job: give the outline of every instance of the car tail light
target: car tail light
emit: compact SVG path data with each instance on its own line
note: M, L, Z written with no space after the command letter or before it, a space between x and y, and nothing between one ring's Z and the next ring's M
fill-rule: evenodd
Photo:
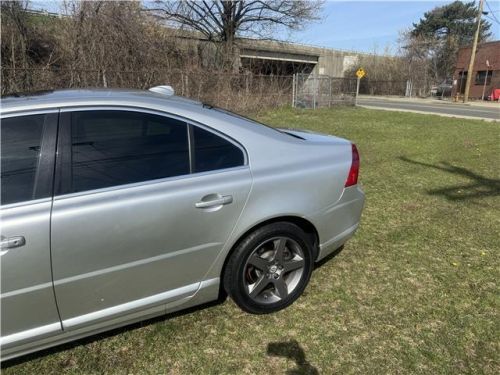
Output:
M345 187L356 185L358 181L359 168L360 164L359 154L357 148L355 144L352 144L352 162L347 179L345 183Z

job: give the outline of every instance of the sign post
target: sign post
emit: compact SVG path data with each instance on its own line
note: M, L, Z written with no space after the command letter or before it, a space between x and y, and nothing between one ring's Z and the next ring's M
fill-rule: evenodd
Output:
M486 64L487 68L486 69L486 73L483 86L482 95L482 100L484 100L485 92L487 81L489 70L490 67L489 60L486 60Z
M357 80L356 91L355 102L355 106L357 106L358 95L359 95L360 80L364 77L366 73L363 68L359 68L356 72Z

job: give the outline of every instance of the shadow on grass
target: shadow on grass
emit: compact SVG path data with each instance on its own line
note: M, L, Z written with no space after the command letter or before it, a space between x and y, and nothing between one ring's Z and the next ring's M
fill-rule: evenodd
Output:
M426 192L431 195L440 195L451 201L457 201L478 198L500 196L500 180L484 177L465 168L452 165L446 162L441 162L440 165L435 165L413 160L400 155L399 159L405 162L430 168L465 177L471 180L471 183L452 186L437 189L429 190Z
M41 358L64 351L69 350L81 345L86 345L100 340L118 335L127 331L130 331L174 318L185 315L221 304L225 301L226 296L221 294L220 299L199 305L175 312L148 319L121 327L72 341L49 348L45 349L29 354L5 361L0 364L0 368L4 369L37 359Z
M288 358L294 361L296 365L296 368L288 369L286 372L287 375L301 375L303 374L316 375L320 374L316 367L312 366L306 359L305 353L303 349L296 340L290 340L292 341L282 342L269 343L267 347L267 354L270 356L283 357Z
M314 268L315 269L321 268L324 265L341 253L344 248L344 245L342 245L342 246L336 249L331 253L324 258L319 261L315 263Z

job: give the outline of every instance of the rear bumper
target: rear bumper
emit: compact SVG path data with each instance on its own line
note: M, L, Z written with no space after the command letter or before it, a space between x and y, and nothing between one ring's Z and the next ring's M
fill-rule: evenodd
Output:
M333 252L341 246L350 238L351 238L359 226L362 211L364 206L365 198L365 194L358 185L345 189L339 201L333 206L327 209L315 217L316 227L318 231L320 243L318 256L316 260L319 261Z

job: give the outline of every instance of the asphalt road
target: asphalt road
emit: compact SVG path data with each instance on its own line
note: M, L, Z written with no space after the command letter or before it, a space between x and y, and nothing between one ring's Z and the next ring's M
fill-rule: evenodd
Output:
M457 103L436 102L436 103L410 101L379 98L358 98L358 105L368 107L373 107L382 109L407 111L429 113L433 113L441 115L470 118L475 118L491 120L500 120L500 104L496 107L488 107L461 105Z

